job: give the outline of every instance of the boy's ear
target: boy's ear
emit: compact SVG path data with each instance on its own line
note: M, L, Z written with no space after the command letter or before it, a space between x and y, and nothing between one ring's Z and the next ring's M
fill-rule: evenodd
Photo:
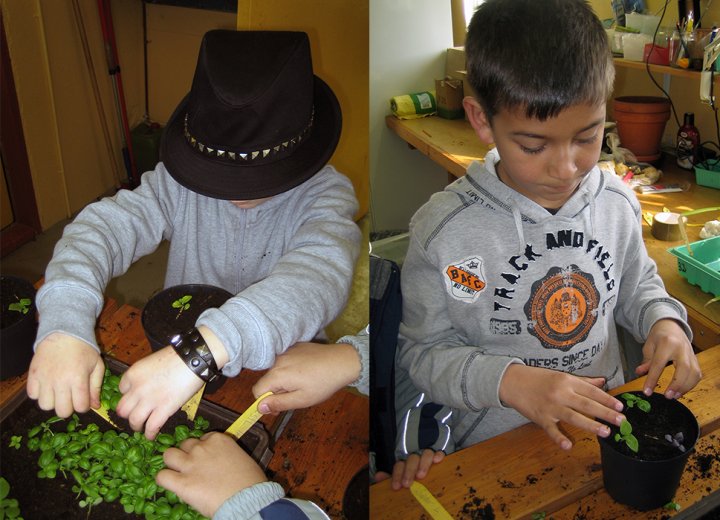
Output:
M489 144L494 142L493 132L489 122L483 109L475 98L471 96L467 96L463 98L463 106L469 122L482 142Z

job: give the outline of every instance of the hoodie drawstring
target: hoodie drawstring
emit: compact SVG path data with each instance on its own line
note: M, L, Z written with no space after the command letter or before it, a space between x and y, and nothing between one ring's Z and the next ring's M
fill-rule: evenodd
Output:
M525 242L523 229L522 222L522 217L520 211L517 206L513 204L512 200L508 200L508 204L511 208L518 237L519 239L519 253L524 255L525 247Z
M583 196L589 207L589 222L590 226L589 235L587 238L588 242L594 238L595 230L595 205L594 198L591 193L585 191Z

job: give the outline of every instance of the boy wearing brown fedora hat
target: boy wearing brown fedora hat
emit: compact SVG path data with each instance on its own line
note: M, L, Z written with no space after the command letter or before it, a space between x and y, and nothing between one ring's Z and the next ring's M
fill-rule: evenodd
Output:
M341 311L348 298L361 235L353 219L358 206L351 182L327 163L338 142L341 129L341 109L330 87L313 74L308 36L301 32L212 30L204 36L190 93L182 100L168 122L161 146L161 163L142 176L141 186L89 205L65 229L46 271L45 282L38 294L39 328L26 388L42 409L54 409L62 417L97 406L104 369L94 333L95 321L103 306L103 292L111 278L123 274L135 260L154 251L163 239L171 242L164 286L199 283L221 286L235 295L219 308L204 311L191 331L174 339L171 345L134 364L122 377L120 388L124 395L116 410L138 431L145 425L146 436L153 439L165 421L203 385L220 375L236 376L242 368L257 370L272 366L276 356L295 343L311 341Z

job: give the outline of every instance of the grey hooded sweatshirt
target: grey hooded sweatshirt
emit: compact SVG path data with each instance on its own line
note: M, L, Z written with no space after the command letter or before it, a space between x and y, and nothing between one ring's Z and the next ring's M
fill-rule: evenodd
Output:
M251 209L240 209L229 201L206 197L182 187L170 175L160 162L155 170L143 173L141 185L133 190L121 190L114 196L89 205L65 228L46 271L45 282L36 297L39 314L39 326L36 345L52 332L60 331L80 339L97 349L94 327L104 301L103 294L110 279L125 273L134 261L154 251L163 240L171 241L164 287L189 283L200 283L220 286L235 295L219 308L206 310L199 318L196 325L205 325L217 335L228 351L229 361L222 371L227 376L237 375L242 368L265 369L273 365L275 357L296 342L312 340L345 306L350 290L355 262L359 254L361 233L353 218L358 206L351 182L328 165L304 183Z
M669 296L643 244L639 204L634 194L617 178L594 167L571 198L554 214L500 182L494 165L500 160L497 150L490 151L482 163L471 163L466 175L435 195L414 215L410 227L410 243L402 274L403 314L398 362L429 401L452 407L452 433L458 449L507 431L529 421L515 410L502 405L498 396L500 382L508 365L516 363L573 373L578 375L604 377L610 389L624 383L618 326L626 328L639 342L644 342L652 325L662 317L679 320L690 338L684 306Z

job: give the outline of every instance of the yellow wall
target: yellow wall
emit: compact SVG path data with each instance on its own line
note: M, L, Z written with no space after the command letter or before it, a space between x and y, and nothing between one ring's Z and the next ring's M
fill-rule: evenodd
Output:
M272 30L302 30L309 34L311 45L314 71L331 87L339 100L343 115L343 130L338 147L330 162L353 181L361 205L359 217L367 212L369 205L368 135L369 127L369 0L239 0L237 29Z
M112 79L108 72L96 0L77 0L81 17L74 12L75 0L0 0L6 31L41 226L45 229L77 212L88 203L113 190L128 179L122 156L123 140L116 110ZM367 151L368 105L368 0L309 0L239 1L239 14L147 4L139 0L112 0L112 13L130 129L140 123L145 115L163 125L182 97L189 91L202 35L209 29L222 28L275 29L304 30L310 34L315 71L333 88L343 108L344 130L332 163L352 179L362 206L358 216L367 213L369 188ZM148 76L147 111L146 106L142 24L143 4L146 8ZM81 18L85 29L90 55L90 66L85 56L79 24Z
M82 52L69 52L74 45L79 49L79 34L72 16L72 3L37 0L2 0L2 9L25 138L41 224L45 228L77 210L113 183L111 170L101 135L93 131L95 111L87 106L94 103ZM86 0L80 2L83 13L91 13L94 2ZM67 191L68 183L77 182L77 189Z
M695 124L699 129L702 141L710 140L715 142L719 140L715 128L715 115L709 105L701 103L699 97L699 73L697 78L669 77L670 85L669 94L681 125L684 112L691 112L695 114ZM618 67L614 93L614 97L626 95L664 95L654 84L645 71ZM720 24L720 4L714 2L707 11L703 11L702 26L708 28ZM590 0L597 15L602 19L612 18L611 2L607 0ZM677 1L670 1L661 26L674 27L678 14ZM672 116L665 129L664 144L674 144L679 126ZM646 0L647 12L659 14L664 4L665 0ZM659 85L663 85L665 77L654 72L653 76ZM720 92L716 92L717 103L720 104ZM705 10L706 1L701 1L701 9ZM611 106L609 106L610 118L612 118Z

